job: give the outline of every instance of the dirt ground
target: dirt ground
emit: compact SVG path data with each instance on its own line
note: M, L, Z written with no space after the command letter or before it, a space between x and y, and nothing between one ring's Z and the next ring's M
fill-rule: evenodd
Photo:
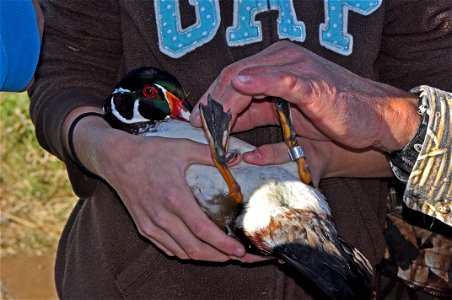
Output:
M53 271L55 257L52 255L47 256L36 256L32 257L26 256L13 256L1 257L0 264L1 293L0 298L3 299L58 299L54 286Z

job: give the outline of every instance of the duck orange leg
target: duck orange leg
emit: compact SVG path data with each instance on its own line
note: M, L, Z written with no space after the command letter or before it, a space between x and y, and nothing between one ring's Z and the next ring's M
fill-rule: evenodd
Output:
M208 94L208 101L207 105L200 104L200 108L202 124L211 152L212 158L215 165L224 179L229 189L232 200L238 204L242 203L243 199L243 196L239 185L233 176L229 168L227 163L235 157L234 155L227 157L227 154L229 146L229 138L231 118L230 112L224 112L222 105L216 101Z
M277 98L276 105L278 112L283 133L284 140L289 148L289 154L292 160L296 160L298 168L298 173L301 181L306 184L312 184L312 179L310 171L305 159L303 148L297 142L291 114L290 109L290 104L286 101L280 98Z

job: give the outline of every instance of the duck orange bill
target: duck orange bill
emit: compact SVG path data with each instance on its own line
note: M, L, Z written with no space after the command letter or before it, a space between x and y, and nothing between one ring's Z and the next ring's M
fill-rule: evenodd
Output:
M184 101L170 92L166 90L166 97L169 103L170 107L171 114L170 114L172 118L178 119L184 121L189 122L190 113L188 109L184 107Z

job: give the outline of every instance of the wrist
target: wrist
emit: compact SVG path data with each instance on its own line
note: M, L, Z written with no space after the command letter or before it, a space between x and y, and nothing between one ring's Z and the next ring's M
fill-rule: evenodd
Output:
M111 127L106 128L98 128L94 134L93 138L96 139L96 143L93 149L93 159L92 163L96 170L96 174L114 186L110 179L118 176L118 172L125 174L127 171L128 163L130 163L129 157L134 155L134 150L141 149L143 138Z
M70 113L65 120L63 127L62 137L66 149L72 161L76 164L86 173L98 174L97 167L95 163L97 144L101 142L102 135L98 132L99 130L112 129L104 119L103 115L98 108L86 107L79 107Z
M406 96L387 98L383 101L382 116L382 126L380 126L380 133L376 147L384 152L389 153L403 149L414 137L421 123L421 119L418 113L418 98L416 95L408 94Z
M392 176L392 172L388 162L387 156L382 152L371 149L364 151L358 151L345 148L339 146L335 146L334 152L330 152L327 168L324 172L323 178L334 177L370 178L379 178Z

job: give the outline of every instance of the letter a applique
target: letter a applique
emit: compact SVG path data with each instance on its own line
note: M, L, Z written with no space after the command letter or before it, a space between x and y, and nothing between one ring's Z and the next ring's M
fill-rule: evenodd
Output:
M278 9L279 13L277 31L280 39L290 39L288 40L303 42L306 36L305 31L305 26L303 22L297 20L293 4L293 0L238 0L234 2L234 20L233 26L228 27L226 31L226 38L229 46L241 46L262 41L262 27L261 22L256 20L256 15L260 13Z
M382 0L325 0L325 23L320 24L319 33L320 44L328 49L340 54L347 56L352 53L353 45L353 36L348 33L348 12L351 11L364 15L368 15L374 12L380 7Z

